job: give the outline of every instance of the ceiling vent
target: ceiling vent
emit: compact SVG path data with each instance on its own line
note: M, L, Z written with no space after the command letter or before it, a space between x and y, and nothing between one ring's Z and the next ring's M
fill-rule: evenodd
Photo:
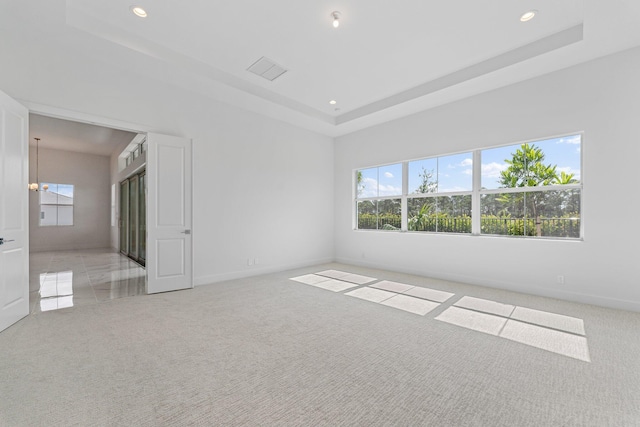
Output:
M287 70L266 57L262 57L249 67L247 70L270 81L274 80L286 72Z

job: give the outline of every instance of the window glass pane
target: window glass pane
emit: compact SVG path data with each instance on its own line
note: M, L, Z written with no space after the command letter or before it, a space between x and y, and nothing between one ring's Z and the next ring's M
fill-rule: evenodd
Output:
M378 168L378 192L379 196L398 196L402 195L402 164L395 164L393 165L384 166Z
M58 205L57 209L58 211L58 221L57 225L62 226L68 226L73 225L73 206L63 205Z
M129 187L127 179L120 184L120 249L124 254L128 253L128 213L129 209L128 204L129 200L128 191Z
M144 261L146 258L146 198L145 194L146 182L146 175L142 174L144 175L140 175L139 198L139 258Z
M438 193L449 192L472 191L473 180L472 167L472 153L465 153L461 154L453 155L438 158Z
M378 197L378 168L371 168L367 169L360 170L356 172L357 190L357 197L362 198Z
M73 205L74 191L74 186L65 184L58 184L57 186L58 204L63 205Z
M408 167L409 180L408 185L408 194L420 194L437 192L438 185L437 180L437 170L438 163L436 158L432 158L430 159L425 159L409 162Z
M459 196L443 196L437 197L415 198L408 199L408 231L419 231L461 233L471 233L471 195L461 195Z
M139 204L138 195L139 185L138 176L135 176L129 179L129 255L136 259L138 256L138 227L139 223L138 212Z
M509 235L525 235L525 228L530 229L524 221L525 216L524 211L524 199L525 193L501 193L497 194L486 194L481 196L481 233L486 234Z
M501 176L501 172L506 170L509 167L506 161L512 158L512 151L513 153L518 146L510 146L508 147L501 147L481 151L481 188L488 189L494 189L504 187L500 182Z
M447 196L437 197L437 217L436 232L467 233L471 233L472 229L471 218L471 195L461 195L459 196Z
M358 224L358 229L377 229L377 202L368 200L366 201L361 201L357 202Z
M58 220L57 215L58 211L56 205L40 205L40 226L53 226L57 225Z
M551 185L571 184L579 182L581 176L580 163L581 135L572 136L564 137L486 150L482 150L482 188L488 189L503 188L529 187Z
M378 201L378 229L387 230L401 230L401 199L387 199Z
M481 233L486 234L495 234L540 237L557 237L580 238L580 190L566 190L562 191L546 191L481 195Z
M533 224L534 229L530 235L541 237L555 237L580 238L580 190L566 190L564 191L557 191L537 192L527 193L526 202L526 216Z
M40 199L40 204L58 204L58 195L57 184L49 183L42 183L40 187L39 195ZM48 190L44 190L45 187Z
M425 198L412 198L408 199L408 231L436 231L436 221L437 203L435 197L427 197Z
M555 173L557 177L553 184L567 184L580 182L581 176L581 135L574 135L535 142L529 145L534 145L540 149L544 155L543 164L550 165L555 167Z

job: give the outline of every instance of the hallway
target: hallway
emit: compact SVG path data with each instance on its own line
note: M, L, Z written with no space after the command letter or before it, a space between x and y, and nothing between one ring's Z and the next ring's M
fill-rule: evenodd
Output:
M36 252L30 254L30 313L36 313L76 306L95 304L114 299L145 294L145 270L133 261L110 248L70 251Z

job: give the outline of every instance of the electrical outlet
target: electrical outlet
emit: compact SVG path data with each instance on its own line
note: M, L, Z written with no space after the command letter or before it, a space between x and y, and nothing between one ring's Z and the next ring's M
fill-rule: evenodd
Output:
M259 264L259 260L258 258L254 258L254 265L258 265Z
M564 276L562 275L558 275L557 278L557 283L560 284L564 284Z
M253 259L249 258L247 260L247 266L252 266L253 264Z

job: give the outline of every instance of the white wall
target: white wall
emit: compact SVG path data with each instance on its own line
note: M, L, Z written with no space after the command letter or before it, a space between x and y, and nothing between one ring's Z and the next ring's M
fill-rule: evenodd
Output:
M639 266L637 240L639 201L636 176L640 154L640 84L640 49L635 49L444 106L338 138L335 145L336 258L340 261L537 294L640 311ZM381 164L554 136L584 130L582 180L584 185L583 200L584 241L560 241L511 238L403 233L352 230L352 176L354 169ZM557 285L557 275L565 275L565 285Z
M265 271L333 260L333 143L332 139L252 114L239 112L229 108L212 112L215 122L213 134L207 135L208 130L203 126L193 134L195 167L194 184L194 249L195 273L199 283L233 277L244 271ZM247 266L247 258L257 258L258 265Z
M110 186L109 158L110 157L42 148L46 141L41 141L39 160L39 176L41 182L47 182L74 185L74 226L39 226L39 193L31 191L29 200L30 234L30 251L67 250L110 247ZM36 151L33 147L30 151L30 182L36 182Z

